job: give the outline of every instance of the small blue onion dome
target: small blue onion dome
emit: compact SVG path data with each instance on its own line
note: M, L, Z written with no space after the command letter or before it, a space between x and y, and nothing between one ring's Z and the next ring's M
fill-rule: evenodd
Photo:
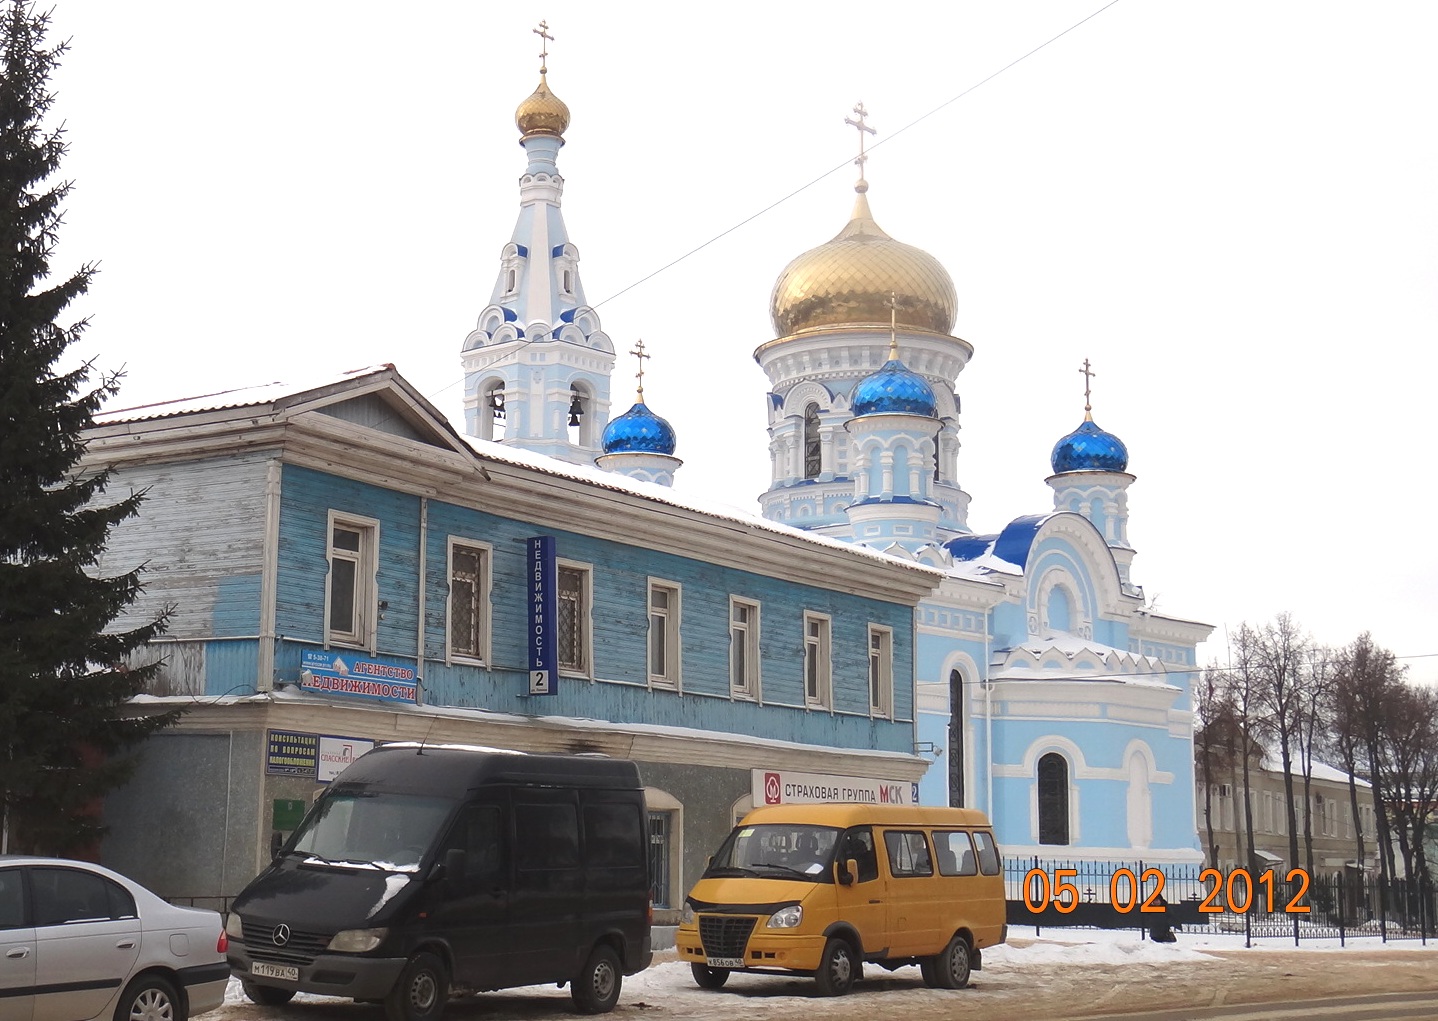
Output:
M924 378L908 369L895 357L891 357L880 369L861 380L853 392L852 411L855 417L874 414L909 414L933 418L937 416L937 402L932 388Z
M1127 467L1128 452L1123 442L1116 436L1098 427L1089 417L1078 428L1058 441L1053 449L1051 463L1055 474L1083 471L1125 472Z
M676 447L676 436L672 427L665 419L655 414L642 402L638 402L622 415L610 421L605 430L602 439L603 450L605 454L627 452L659 453L672 456Z

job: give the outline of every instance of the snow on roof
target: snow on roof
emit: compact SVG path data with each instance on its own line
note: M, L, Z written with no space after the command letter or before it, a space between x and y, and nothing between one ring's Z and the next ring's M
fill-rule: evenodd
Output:
M787 536L891 565L900 565L932 576L936 584L946 571L857 544L851 543L768 519L754 512L723 502L689 496L661 484L640 480L593 466L569 463L550 456L466 435L461 438L482 458L529 469L640 497L767 532Z
M1311 778L1347 785L1350 778L1349 773L1314 758L1311 764ZM1278 750L1274 748L1265 748L1260 768L1270 772L1282 773L1282 761ZM1289 773L1300 778L1303 774L1302 763L1296 751L1292 757ZM1361 778L1354 778L1359 788L1371 788L1371 784Z
M1004 650L995 650L1003 656L1002 667L992 674L994 680L1033 680L1078 679L1086 681L1103 681L1179 690L1170 682L1168 669L1161 660L1059 631L1023 642ZM1052 653L1060 654L1066 662L1059 670L1044 664Z
M130 407L104 410L94 416L94 424L101 425L154 419L189 413L237 408L273 403L290 396L350 381L362 376L395 369L391 364L381 364L339 373L331 373L308 380L302 384L279 382L256 384L207 394L175 399Z

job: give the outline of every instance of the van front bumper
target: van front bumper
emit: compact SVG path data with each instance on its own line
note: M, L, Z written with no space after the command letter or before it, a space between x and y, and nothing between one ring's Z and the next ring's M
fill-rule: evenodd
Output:
M232 942L228 952L228 960L234 977L268 986L311 993L358 999L382 999L390 992L406 963L406 958L368 957L344 954L320 954L307 964L298 965L298 979L294 981L268 976L257 976L252 973L253 959L243 944Z
M757 927L748 939L742 955L743 968L766 969L770 968L812 972L818 970L827 940L822 934L789 934ZM681 927L676 933L676 948L682 961L716 967L732 967L712 964L703 946L698 929Z

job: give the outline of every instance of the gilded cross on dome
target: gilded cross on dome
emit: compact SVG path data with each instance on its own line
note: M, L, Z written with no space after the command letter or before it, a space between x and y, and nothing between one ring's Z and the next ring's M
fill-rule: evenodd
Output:
M890 298L885 304L889 307L891 315L890 331L891 335L889 356L890 360L898 360L898 351L896 327L896 316L899 305L896 292L891 291Z
M628 353L635 356L639 364L638 372L636 374L638 382L637 391L639 403L643 403L643 392L644 360L653 357L644 351L644 342L640 339L636 341L636 348Z
M541 62L541 66L540 70L541 76L547 74L547 43L554 40L554 37L548 33L548 29L547 20L542 20L537 28L531 30L532 32L540 36L542 41Z
M1086 419L1091 420L1091 379L1097 374L1091 370L1089 359L1085 358L1083 366L1079 371L1085 376L1085 407Z
M865 149L865 134L876 135L876 129L866 123L867 112L861 100L853 108L853 113L857 115L857 119L846 117L845 123L857 129L859 138L859 155L854 161L860 170L860 181L864 182L864 167L868 159Z

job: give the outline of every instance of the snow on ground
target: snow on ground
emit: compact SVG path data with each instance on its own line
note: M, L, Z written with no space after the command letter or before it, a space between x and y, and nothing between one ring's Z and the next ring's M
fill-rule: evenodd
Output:
M1094 968L1096 978L1113 969L1161 969L1226 960L1214 951L1245 951L1243 934L1177 933L1176 943L1157 943L1132 930L1070 930L1011 926L1008 944L984 950L984 969L974 980L992 992L1041 988L1058 979L1053 968ZM733 1005L733 1000L716 1000L713 993L696 987L687 964L662 953L661 959L645 972L625 978L621 1005L663 1007L677 1016L708 1017L717 1003ZM771 998L799 997L795 1009L801 1012L812 993L812 980L795 976L734 973L725 990L775 1005ZM865 968L866 986L892 979L891 987L908 989L904 996L942 997L946 991L925 989L917 967L906 967L890 973L871 965ZM286 1009L254 1008L244 996L237 978L230 981L223 1018L281 1019L291 1016ZM1297 949L1291 939L1266 938L1254 942L1253 951L1332 952L1342 949L1337 939L1304 940ZM1414 940L1382 941L1376 938L1348 939L1347 950L1404 952L1431 949L1438 945ZM554 999L567 1004L569 992L548 984L504 991L505 1003ZM300 993L295 1004L349 1002ZM495 1017L509 1013L503 1006Z

